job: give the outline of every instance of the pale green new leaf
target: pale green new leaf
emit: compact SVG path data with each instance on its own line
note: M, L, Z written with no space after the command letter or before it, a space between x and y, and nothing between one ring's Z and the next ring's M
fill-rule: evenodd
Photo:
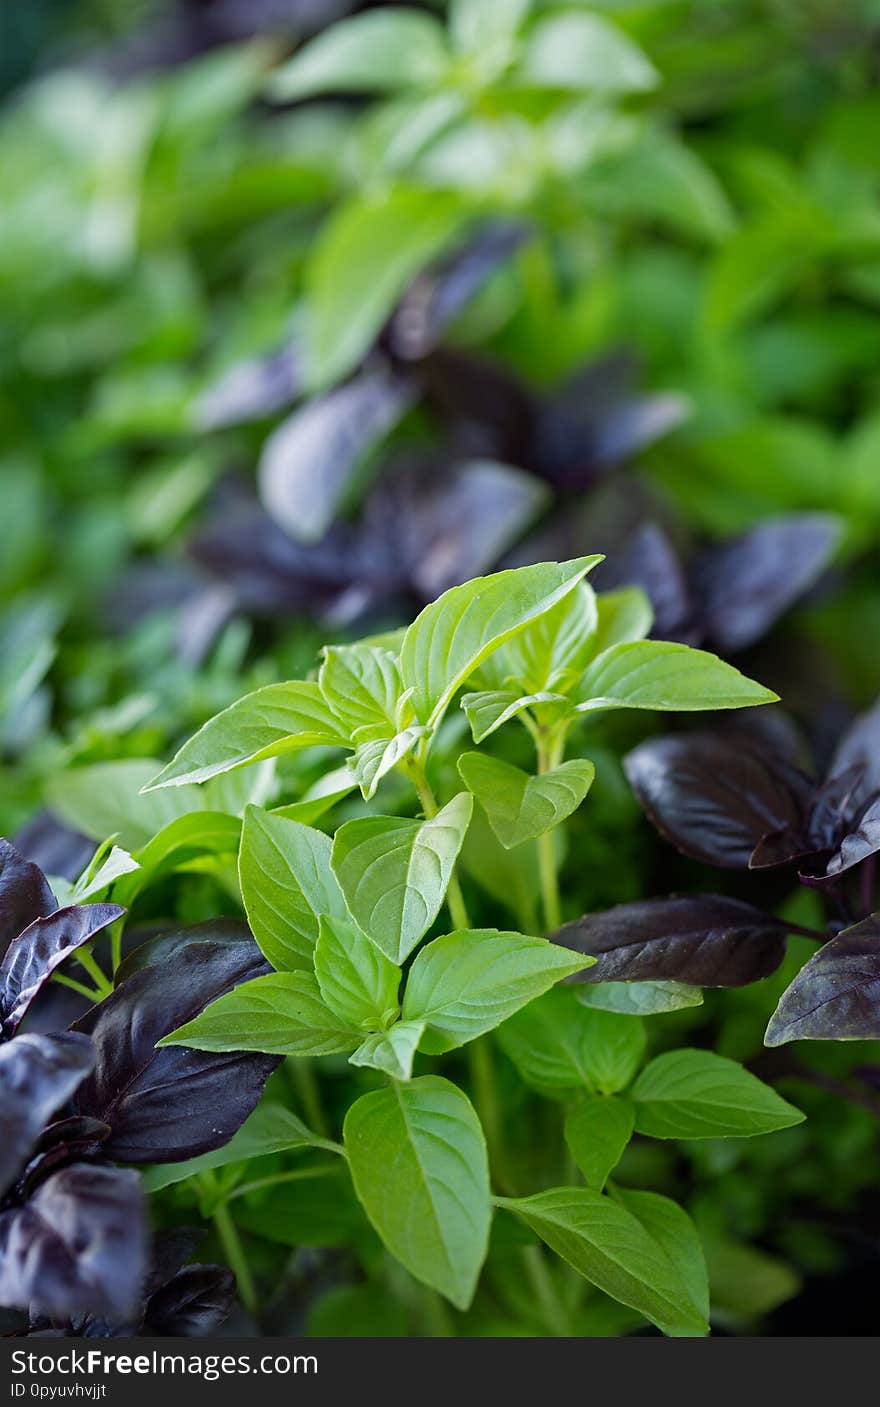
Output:
M330 867L332 842L328 836L301 823L252 806L245 813L239 856L239 878L243 902L251 929L262 952L277 970L311 969L314 947L318 937L320 915L345 919L348 910Z
M113 891L115 901L128 908L145 886L162 875L199 864L207 856L234 856L238 852L241 833L241 821L236 817L212 811L199 811L176 818L156 834L134 857L138 862L138 868L117 881ZM178 792L160 794L175 796Z
M368 1036L349 1058L349 1063L356 1066L365 1066L378 1069L398 1080L409 1080L411 1076L413 1059L425 1029L424 1021L400 1021L385 1031L376 1032Z
M626 35L600 16L568 10L539 20L531 30L520 67L522 77L530 84L556 89L615 94L646 91L656 86L658 75L648 58Z
M474 742L480 743L508 721L536 705L551 706L560 716L571 710L571 704L565 696L554 692L544 691L530 695L522 695L515 689L473 691L462 696L461 704L470 724Z
M207 1051L249 1051L280 1055L313 1056L348 1053L360 1042L363 1033L347 1026L324 1003L314 974L304 971L269 974L244 983L215 1001L193 1020L159 1041L157 1045L184 1045Z
M585 985L577 989L578 1000L584 1006L631 1016L646 1016L701 1005L703 1001L703 994L700 988L673 981L611 981Z
M404 290L419 271L452 241L466 217L461 203L454 195L397 186L351 199L330 216L315 242L305 273L305 287L308 303L308 373L311 390L324 389L349 373L369 348Z
M481 60L487 50L499 52L499 59L511 52L516 35L532 6L532 0L452 0L449 19L450 37L454 48Z
M359 729L354 736L355 752L352 762L352 767L365 800L372 799L382 779L413 751L429 731L421 725L414 725L392 734L388 733L387 727L377 725L376 728L367 727Z
M518 1215L557 1254L600 1290L643 1314L668 1335L677 1337L702 1336L709 1332L704 1315L694 1306L691 1277L628 1209L604 1195L587 1188L559 1188L526 1198L498 1200L501 1205Z
M582 1060L592 1083L600 1093L607 1095L617 1093L628 1086L643 1062L646 1046L646 1035L643 1023L638 1018L597 1009L585 1008L578 1002L582 1015Z
M358 93L392 91L409 86L420 87L435 81L449 64L444 33L440 23L430 15L399 7L370 12L347 19L330 26L273 73L268 86L270 96L281 101L299 100L325 93Z
M631 1092L636 1111L636 1130L656 1138L703 1138L759 1135L802 1122L804 1115L765 1084L736 1062L708 1051L684 1048L659 1055L642 1071Z
M68 902L76 904L83 903L106 891L124 876L136 873L140 868L138 861L124 849L107 842L96 853L91 862L72 888ZM61 899L57 884L53 884L56 899Z
M562 690L566 680L573 680L582 672L592 655L592 639L597 626L598 613L596 592L585 582L580 582L572 592L555 606L514 636L504 648L504 660L507 670L522 686L523 694L534 694L546 690Z
M629 1142L634 1130L634 1112L631 1104L624 1100L612 1097L589 1096L569 1110L565 1121L564 1132L567 1145L588 1186L597 1191L602 1191L608 1177L619 1161Z
M360 643L351 645L326 647L319 675L319 684L324 697L350 739L361 728L378 725L389 731L395 731L397 705L402 691L396 656L382 647Z
M564 977L591 964L589 959L557 946L544 939L490 929L456 931L436 939L419 951L407 978L403 1007L404 1020L423 1020L430 1026L421 1046L426 1053L437 1054L462 1045L491 1030Z
M198 810L241 815L248 802L266 800L273 784L274 763L269 762L247 774L215 780L203 788L190 786L142 794L162 764L151 758L126 758L60 771L47 782L46 796L49 806L66 824L99 842L112 835L123 847L136 854L173 821Z
M401 963L434 921L442 903L471 817L472 798L464 791L452 799L435 817L422 821L380 816L348 821L339 828L334 839L331 862L350 911L357 924L393 962Z
M182 1162L157 1165L146 1169L143 1174L144 1188L149 1194L207 1170L294 1149L315 1148L340 1153L339 1146L313 1132L295 1115L281 1104L266 1102L259 1105L227 1144L216 1150Z
M349 1110L344 1123L344 1139L356 1192L369 1218L390 1252L417 1278L444 1295L462 1311L470 1305L487 1248L491 1214L488 1162L484 1136L475 1112L463 1092L443 1078L428 1076L362 1096Z
M626 587L618 590L599 594L597 598L597 621L595 633L591 641L590 658L594 658L615 645L642 640L648 636L652 628L654 615L652 605L646 593L640 587Z
M413 689L412 703L417 719L435 727L458 688L498 646L563 599L602 558L594 555L562 563L545 563L505 571L475 579L447 591L422 611L406 632L400 656L400 667L404 687Z
M351 1027L368 1030L387 1027L398 1014L398 993L401 977L401 970L347 918L321 916L319 934L314 954L314 968L323 999L341 1020Z
M347 746L347 741L315 682L298 680L266 686L245 696L211 719L181 748L170 764L142 790L149 792L161 788L201 782L237 768L308 746Z
M359 785L349 762L324 774L309 788L299 800L271 810L273 815L311 825Z
M469 752L459 758L458 769L463 781L482 806L497 838L506 849L511 849L552 829L574 812L584 799L595 777L595 764L585 759L571 760L548 772L535 776L488 754Z
M687 711L736 708L775 702L779 696L745 676L715 655L674 642L662 641L637 641L612 646L590 664L576 688L577 712L584 713L611 708Z

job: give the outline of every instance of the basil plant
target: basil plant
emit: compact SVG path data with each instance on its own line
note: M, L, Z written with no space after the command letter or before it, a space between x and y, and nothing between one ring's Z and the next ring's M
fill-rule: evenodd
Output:
M592 716L612 710L720 710L766 704L776 696L710 653L647 637L653 623L647 599L634 588L597 595L586 581L599 556L499 572L453 588L428 605L405 631L326 648L316 677L260 687L207 722L144 789L146 794L193 786L304 748L322 749L326 772L302 800L281 806L247 804L240 830L237 876L250 929L271 970L239 984L157 1043L215 1053L261 1053L297 1062L326 1061L331 1076L354 1066L339 1141L292 1119L287 1144L318 1149L318 1172L338 1167L391 1258L426 1287L439 1315L468 1310L479 1288L512 1264L548 1333L578 1333L584 1296L623 1308L626 1327L649 1321L667 1335L698 1336L708 1332L709 1294L700 1238L686 1211L666 1196L616 1185L613 1172L631 1139L701 1139L758 1135L799 1122L802 1114L735 1062L702 1049L676 1049L648 1058L644 1016L700 999L679 982L579 983L595 958L551 938L563 918L558 868L564 824L588 797L596 770L579 745ZM473 924L469 913L484 854L503 858L513 908L532 916L529 932ZM536 1161L522 1154L522 1109L536 1095L542 1099L543 1180L530 1186L522 1172ZM535 763L525 771L496 755L499 730L525 728ZM332 829L333 808L360 789L356 813ZM489 846L465 871L462 859L481 833Z

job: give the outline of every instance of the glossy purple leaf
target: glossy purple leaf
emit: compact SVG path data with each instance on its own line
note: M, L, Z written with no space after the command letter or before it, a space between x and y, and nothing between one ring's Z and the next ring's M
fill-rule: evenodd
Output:
M487 359L457 349L439 348L419 366L419 379L428 407L447 428L453 453L458 458L488 458L519 464L529 470L535 468L522 448L529 443L535 411L535 399L518 378L506 368Z
M420 360L435 348L444 332L496 270L509 259L528 237L528 230L520 224L499 220L484 228L475 238L437 265L418 276L401 299L390 321L384 339L391 354L406 361Z
M880 793L880 699L868 711L858 717L843 736L833 757L829 771L829 780L856 768L860 770L860 785L853 791L852 804L853 808L863 805Z
M235 365L222 375L199 396L193 410L193 421L198 430L211 431L270 416L290 406L302 390L303 376L302 358L293 347L286 347L265 356L248 360Z
M77 949L126 912L117 904L71 905L34 921L9 945L0 965L0 1032L8 1039L15 1031L31 1003L55 970Z
M806 593L828 565L842 536L842 521L831 514L797 513L762 522L743 535L707 550L695 565L693 576L694 594L699 603L705 635L722 654L744 650L766 634L784 612Z
M176 1337L191 1337L209 1334L225 1320L235 1300L235 1277L227 1267L195 1264L183 1268L151 1295L146 1304L143 1331L147 1334Z
M776 1046L798 1039L842 1040L847 1039L876 1039L880 1034L880 915L875 914L841 932L811 957L784 993L769 1023L765 1037L765 1045Z
M670 980L694 986L737 987L762 979L775 970L784 958L786 934L782 923L749 904L718 895L670 896L624 904L568 923L551 935L555 943L598 958L594 965L568 980L579 983Z
M702 732L661 737L644 742L625 758L625 772L643 809L657 829L682 852L704 862L727 868L745 868L763 837L782 831L801 831L812 794L811 780L785 759L773 757L756 742L738 734Z
M0 1046L0 1193L8 1187L24 1165L51 1116L65 1104L95 1064L96 1053L91 1043L85 1036L66 1033L54 1036L24 1034Z
M112 1133L103 1148L107 1156L132 1163L178 1161L218 1148L228 1141L258 1102L265 1080L278 1063L277 1058L263 1055L213 1054L180 1047L155 1048L157 1040L196 1016L208 1003L243 982L270 970L246 927L221 920L151 941L133 954L114 993L77 1023L77 1029L91 1035L97 1052L95 1073L79 1088L76 1104L79 1112L98 1118L111 1125Z
M701 637L694 604L683 565L676 550L664 529L656 522L650 521L642 524L631 533L615 552L609 554L601 566L597 589L606 590L631 586L640 587L650 599L654 613L653 635L658 638L697 645Z
M134 1171L77 1162L51 1175L25 1204L0 1213L0 1304L25 1308L62 1320L85 1313L123 1316L136 1305L145 1268L146 1230L140 1179Z
M296 410L265 441L259 467L260 494L268 513L284 530L305 543L321 539L336 514L355 472L367 455L393 428L413 402L416 389L411 379L383 370L367 372Z
M691 411L687 398L676 393L663 393L629 398L612 407L597 429L593 450L595 462L601 466L611 466L622 462L662 438L687 420Z
M880 797L868 806L851 831L847 833L827 860L823 869L811 864L803 865L799 875L805 882L816 885L833 882L852 868L880 852Z
M6 839L0 839L0 953L5 952L8 945L26 927L37 919L53 912L58 906L41 868L25 859Z

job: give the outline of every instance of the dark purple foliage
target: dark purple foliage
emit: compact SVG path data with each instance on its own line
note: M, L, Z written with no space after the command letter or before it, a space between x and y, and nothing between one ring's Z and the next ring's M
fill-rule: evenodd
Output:
M44 874L38 866L28 861L6 840L0 840L0 952L4 952L9 944L25 928L36 920L53 912L58 907Z
M551 936L554 942L597 958L597 963L569 980L579 982L670 980L707 987L739 987L766 977L778 967L784 957L786 929L782 923L749 904L718 895L668 897L623 904L602 913L591 914L563 926Z
M124 914L125 910L114 904L71 905L35 920L10 943L0 965L0 1035L6 1039L13 1035L29 1006L55 969L61 965L70 954Z
M155 1048L157 1041L197 1015L210 1002L239 984L270 970L246 928L224 921L199 925L185 933L155 940L144 946L152 952L135 956L115 992L79 1022L75 1028L91 1037L98 1055L94 1072L77 1091L77 1110L108 1123L113 1131L104 1146L105 1155L127 1162L146 1163L183 1160L224 1145L257 1104L264 1082L279 1061L271 1056L205 1053L182 1047Z
M2 1134L0 1145L0 1195L13 1182L28 1158L43 1129L53 1114L68 1102L79 1084L94 1066L95 1052L91 1043L85 1036L64 1033L57 1035L22 1035L0 1046L0 1127Z
M777 1046L798 1039L875 1039L880 1036L880 915L875 914L840 933L810 958L783 995L767 1029L765 1044Z

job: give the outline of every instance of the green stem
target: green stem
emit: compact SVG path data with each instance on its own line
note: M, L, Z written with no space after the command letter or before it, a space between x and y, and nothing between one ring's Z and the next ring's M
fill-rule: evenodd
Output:
M504 1147L502 1110L498 1094L491 1042L489 1036L483 1036L469 1043L466 1049L474 1103L485 1135L490 1165L496 1185L509 1191Z
M251 1192L275 1185L299 1181L305 1181L326 1176L328 1169L323 1166L319 1166L279 1173L236 1186L225 1199L224 1205Z
M120 965L122 958L122 948L123 922L121 918L111 929L111 970L115 976L117 970Z
M570 1336L567 1309L558 1294L540 1246L532 1245L523 1248L522 1253L528 1279L543 1320L551 1336L566 1337Z
M94 980L96 989L100 995L98 1000L102 1000L113 993L113 985L107 977L88 948L83 947L76 951L77 961Z
M446 1305L438 1292L425 1287L421 1300L424 1312L424 1319L427 1332L426 1336L434 1338L451 1337L455 1336Z
M99 1003L105 994L92 989L70 977L60 973L54 973L52 980L78 993L94 1003Z
M306 1057L288 1057L285 1068L290 1072L297 1095L301 1101L308 1122L314 1131L325 1138L330 1138L330 1126L322 1103L319 1084L314 1072L312 1061Z
M553 831L552 829L537 837L536 842L545 931L551 932L561 925L561 908ZM564 735L548 739L543 733L537 743L538 774L543 775L560 765L564 749Z
M259 1308L255 1285L237 1229L225 1203L221 1203L213 1210L213 1220L227 1259L236 1279L239 1295L243 1306L251 1316L256 1317Z

